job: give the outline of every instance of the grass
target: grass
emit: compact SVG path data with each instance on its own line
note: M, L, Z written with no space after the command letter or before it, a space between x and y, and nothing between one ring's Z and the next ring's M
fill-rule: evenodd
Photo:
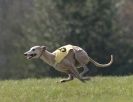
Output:
M58 80L61 80L57 78L53 79L49 78L41 79L35 79L15 80L10 80L0 81L0 102L133 102L133 76L119 77L103 77L97 76L99 77L94 77L89 81L85 83L81 83L81 82L77 80L73 80L73 81L61 84L55 82Z

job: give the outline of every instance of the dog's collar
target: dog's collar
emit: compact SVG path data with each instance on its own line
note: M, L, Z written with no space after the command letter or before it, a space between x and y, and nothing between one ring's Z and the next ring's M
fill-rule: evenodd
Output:
M43 55L43 51L45 50L42 50L40 55L39 58Z

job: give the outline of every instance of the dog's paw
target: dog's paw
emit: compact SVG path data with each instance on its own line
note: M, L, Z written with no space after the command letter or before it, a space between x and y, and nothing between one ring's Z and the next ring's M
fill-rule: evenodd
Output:
M82 77L83 80L91 80L91 78L89 77Z
M60 83L62 83L66 82L66 80L60 80Z
M59 81L56 81L56 83L62 83L66 81L61 80Z
M59 80L61 81L56 81L56 83L63 83L67 81L65 80Z

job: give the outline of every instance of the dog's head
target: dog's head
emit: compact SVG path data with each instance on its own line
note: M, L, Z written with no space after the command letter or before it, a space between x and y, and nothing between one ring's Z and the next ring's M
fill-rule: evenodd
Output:
M44 50L45 51L46 50L46 46L35 46L31 48L29 48L31 49L23 54L25 55L27 59L37 58L41 57L41 56Z

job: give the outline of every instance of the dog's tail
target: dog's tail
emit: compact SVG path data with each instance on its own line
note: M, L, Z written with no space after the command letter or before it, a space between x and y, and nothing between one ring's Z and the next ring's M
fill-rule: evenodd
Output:
M111 55L111 59L109 63L105 64L101 64L95 61L91 58L89 57L90 62L91 62L98 67L106 67L110 66L113 62L113 55Z

